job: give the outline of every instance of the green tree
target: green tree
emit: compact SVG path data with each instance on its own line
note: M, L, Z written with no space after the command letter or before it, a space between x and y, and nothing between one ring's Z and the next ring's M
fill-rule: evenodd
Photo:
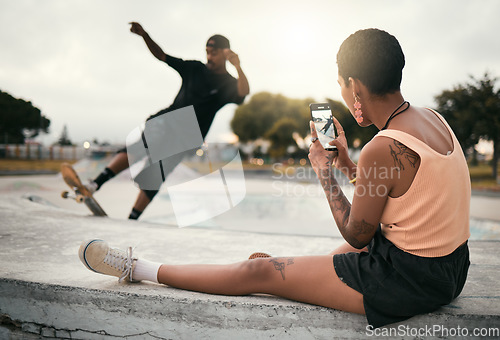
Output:
M482 138L493 142L493 158L492 162L493 168L492 175L496 179L498 168L498 159L500 152L500 90L495 90L495 84L498 78L493 78L486 72L482 79L476 79L472 77L468 83L455 86L452 90L446 90L435 97L438 107L438 111L445 117L457 136L464 152L473 147Z
M309 131L309 123L310 117L308 105L314 100L310 99L291 99L279 94L272 94L268 92L261 92L252 96L249 102L238 107L231 122L231 127L234 133L238 136L240 141L244 142L256 140L260 138L271 138L273 145L270 147L277 152L276 156L282 156L278 150L286 150L286 146L283 147L283 143L290 142L289 146L296 144L291 136L293 132L297 132L301 137L305 137ZM283 139L281 134L285 131L289 133L289 137ZM277 125L276 124L283 119L283 121Z
M0 91L0 141L4 143L24 143L25 138L26 136L35 137L42 131L48 134L48 128L50 124L50 120L45 117L37 107L33 106L31 102L15 98L6 92Z
M66 125L64 125L61 135L58 140L57 143L54 144L64 146L69 146L73 145L69 137L68 130Z
M238 107L231 122L232 129L242 142L252 141L262 137L272 141L271 151L274 157L283 156L288 145L297 145L292 137L293 132L297 132L302 138L310 134L309 122L310 118L309 104L317 101L311 98L301 99L291 99L279 94L273 94L266 92L261 92L252 96L249 102ZM349 139L350 145L359 148L369 141L378 131L376 127L360 128L345 105L338 101L327 99L334 115L342 125Z
M298 123L293 119L289 117L283 117L274 123L272 127L267 132L264 137L272 142L270 149L270 156L275 158L280 157L286 154L286 150L288 146L292 145L296 146L296 142L293 138L293 133L300 130Z
M459 141L464 153L478 143L479 137L474 133L475 127L475 121L477 118L473 110L473 105L474 99L469 92L469 89L463 85L457 85L451 90L445 90L435 98L438 105L437 111L444 116L453 130Z

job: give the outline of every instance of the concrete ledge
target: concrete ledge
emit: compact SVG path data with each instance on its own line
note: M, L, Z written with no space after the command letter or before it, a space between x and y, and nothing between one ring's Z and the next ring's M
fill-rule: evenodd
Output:
M148 259L171 263L225 263L243 260L253 251L268 251L276 255L307 255L327 253L343 242L338 238L270 235L190 228L179 228L129 221L97 218L77 214L24 199L16 195L1 195L0 200L0 313L1 317L0 338L25 339L33 338L112 339L119 337L130 339L256 339L279 338L310 339L363 338L367 336L365 317L264 295L239 297L218 296L185 291L154 284L119 284L115 279L89 272L79 261L77 251L81 240L93 237L109 240L115 246L137 245L136 254ZM459 327L468 329L500 327L500 260L497 255L499 242L491 241L471 242L471 265L469 279L461 296L451 304L434 313L418 316L400 324L389 325L389 328L422 328L437 325L450 329ZM410 333L397 338L415 338Z

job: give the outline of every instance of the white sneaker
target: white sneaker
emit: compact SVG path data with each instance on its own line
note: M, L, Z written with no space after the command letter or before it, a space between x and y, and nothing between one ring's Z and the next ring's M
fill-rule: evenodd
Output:
M132 275L137 258L132 257L132 247L129 247L126 251L114 248L110 248L106 241L97 239L84 241L81 245L79 251L79 256L81 261L88 269L101 274L119 277L119 282L126 280L132 282L140 282L133 279Z
M90 180L83 186L93 195L97 190L98 186L94 181Z

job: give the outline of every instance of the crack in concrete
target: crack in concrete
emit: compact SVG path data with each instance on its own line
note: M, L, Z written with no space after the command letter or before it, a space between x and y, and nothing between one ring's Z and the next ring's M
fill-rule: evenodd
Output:
M78 328L71 330L70 329L58 328L42 324L31 322L24 322L12 319L8 314L0 314L0 327L6 327L11 333L34 334L46 337L43 333L47 334L49 332L53 333L49 337L65 339L73 339L73 334L79 332L117 338L124 338L124 339L144 336L148 336L155 339L164 340L170 340L173 338L167 338L156 335L149 332L145 332L122 335L117 335L111 334L103 330L98 330L94 331ZM63 336L57 336L58 333L65 332L69 335L69 337Z

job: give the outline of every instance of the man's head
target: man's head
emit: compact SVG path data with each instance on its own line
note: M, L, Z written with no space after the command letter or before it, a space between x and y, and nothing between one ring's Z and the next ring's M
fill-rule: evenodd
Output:
M226 70L225 65L226 57L225 50L230 48L229 40L225 37L217 34L209 38L206 45L207 59L207 67L211 70L215 72L223 72Z

